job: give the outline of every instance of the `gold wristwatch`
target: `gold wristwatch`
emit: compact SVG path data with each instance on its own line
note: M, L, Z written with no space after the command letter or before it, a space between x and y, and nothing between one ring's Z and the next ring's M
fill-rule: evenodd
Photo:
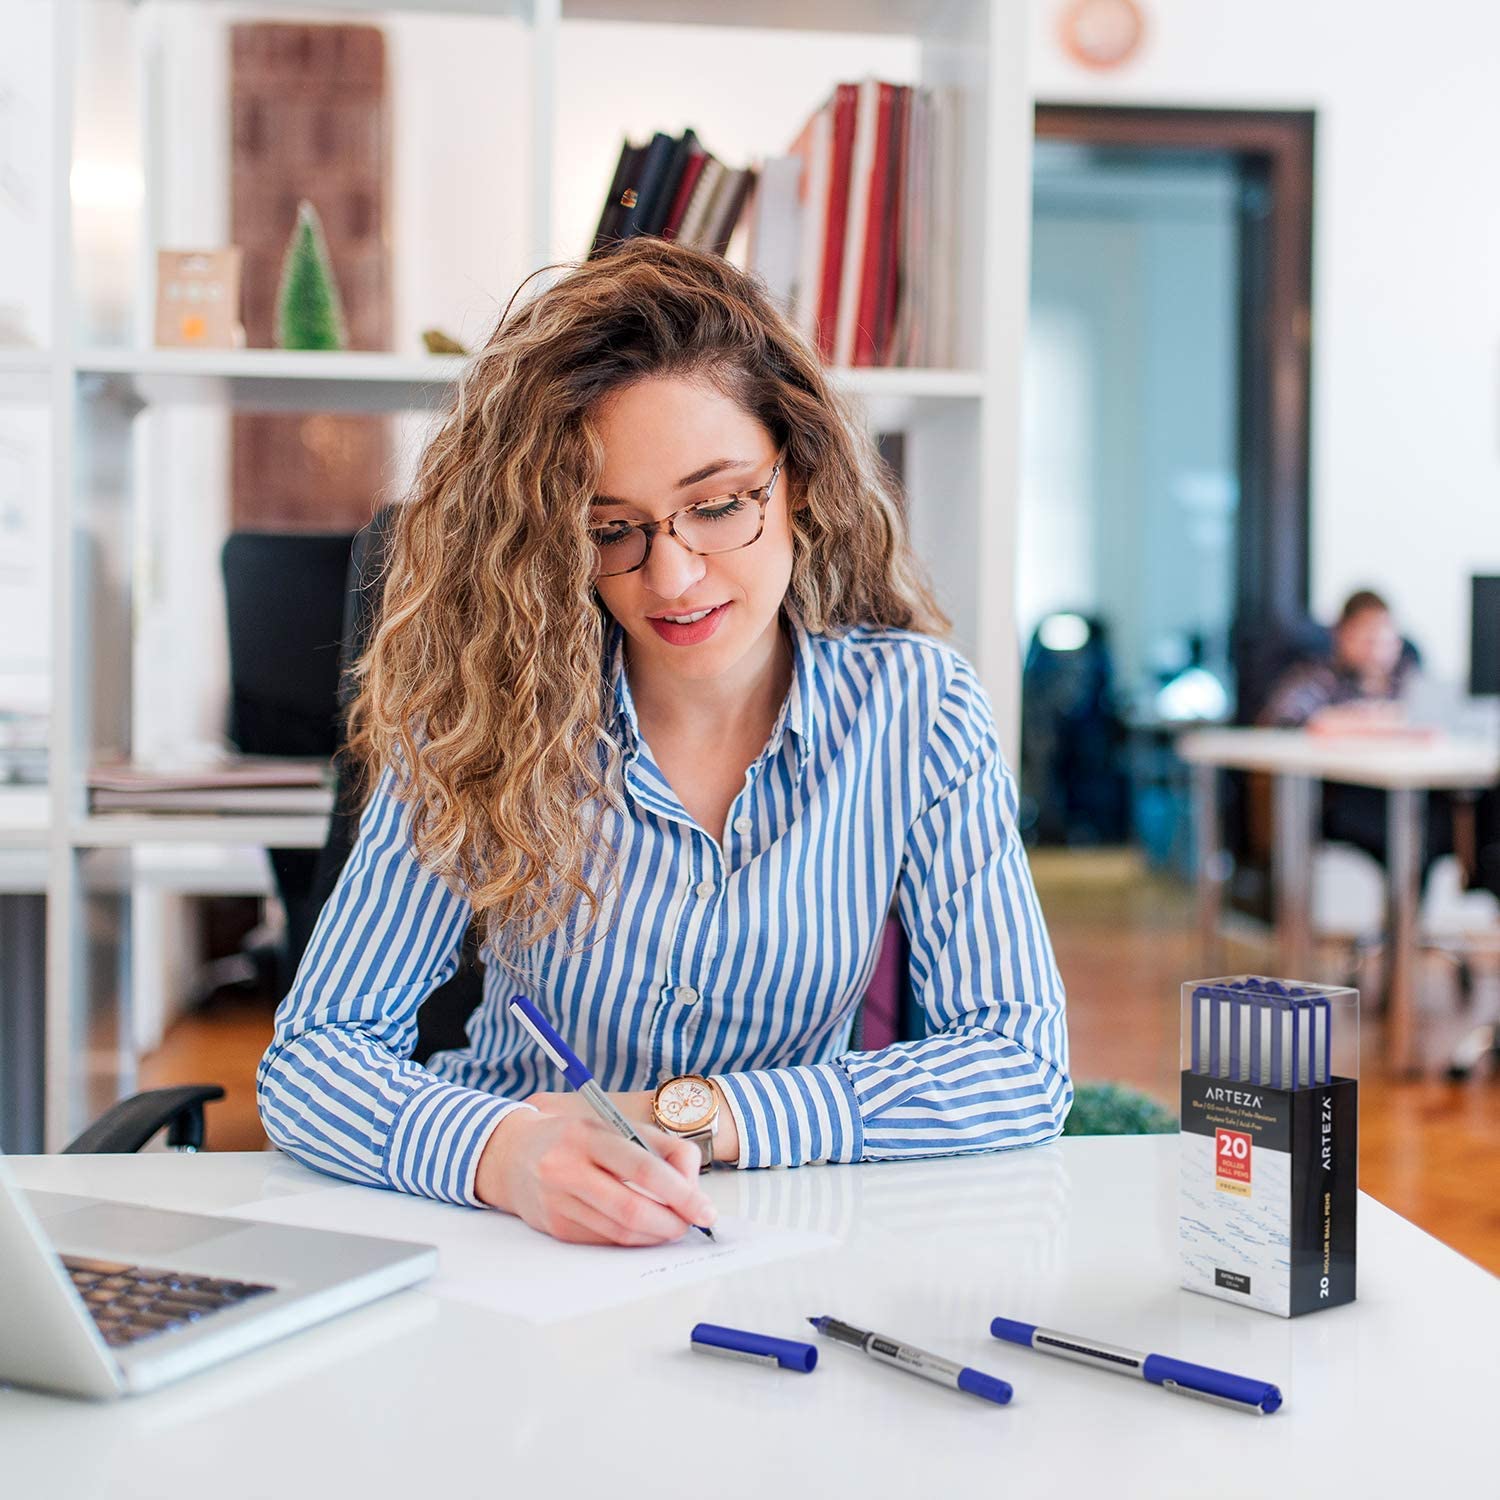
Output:
M654 1122L660 1129L698 1144L702 1154L702 1170L707 1170L714 1161L714 1139L717 1133L721 1106L718 1091L709 1079L699 1075L680 1075L667 1080L654 1092L652 1108Z

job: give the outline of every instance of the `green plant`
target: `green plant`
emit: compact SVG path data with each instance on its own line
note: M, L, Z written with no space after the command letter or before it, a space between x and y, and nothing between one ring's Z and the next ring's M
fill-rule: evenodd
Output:
M1065 1136L1175 1133L1178 1129L1176 1117L1144 1093L1112 1082L1077 1085L1073 1104L1063 1130Z
M305 199L299 204L297 221L284 259L277 301L276 345L287 350L339 350L346 347L347 335L340 300L319 216L311 203Z

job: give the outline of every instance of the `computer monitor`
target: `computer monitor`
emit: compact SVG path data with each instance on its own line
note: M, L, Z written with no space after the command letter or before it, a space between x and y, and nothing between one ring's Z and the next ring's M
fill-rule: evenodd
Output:
M1473 696L1500 696L1500 576L1474 576L1472 580L1471 623L1471 648L1469 693Z

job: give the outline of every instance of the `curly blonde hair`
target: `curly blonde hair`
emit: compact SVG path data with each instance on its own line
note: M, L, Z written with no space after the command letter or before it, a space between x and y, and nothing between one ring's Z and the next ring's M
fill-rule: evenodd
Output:
M605 671L608 617L594 590L587 513L604 460L593 417L606 397L646 377L703 379L759 419L783 453L792 504L793 565L788 601L810 631L834 635L858 623L944 634L949 627L911 553L901 503L861 419L831 385L817 355L758 282L720 258L644 236L579 266L517 308L514 296L488 342L464 369L451 410L423 455L412 492L398 510L373 639L357 666L347 749L365 799L388 768L407 806L418 860L465 894L496 955L562 930L583 936L595 925L613 869L607 830L609 812L621 810L621 762Z

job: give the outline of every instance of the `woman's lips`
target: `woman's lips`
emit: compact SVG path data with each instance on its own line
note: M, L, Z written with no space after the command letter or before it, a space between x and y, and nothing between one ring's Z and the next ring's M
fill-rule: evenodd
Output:
M698 644L708 639L715 631L730 606L726 603L715 607L704 617L689 624L676 623L659 617L648 617L649 622L661 638L670 644L684 646Z

